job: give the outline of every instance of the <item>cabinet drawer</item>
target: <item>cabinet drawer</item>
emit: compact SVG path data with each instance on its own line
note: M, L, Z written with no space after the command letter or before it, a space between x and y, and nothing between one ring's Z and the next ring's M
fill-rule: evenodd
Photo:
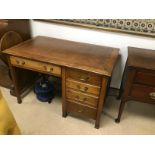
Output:
M86 116L93 119L96 119L96 114L97 110L94 108L89 107L89 106L78 104L68 100L67 103L67 112L70 113L68 112L75 113L81 115Z
M98 101L98 97L91 95L90 95L76 91L69 89L67 89L66 92L66 97L69 99L74 100L81 103L82 104L93 106L93 107L97 107Z
M69 79L67 79L66 82L66 86L67 88L71 88L82 92L89 93L99 96L100 91L100 87L98 86L96 86L88 84L73 80Z
M146 101L152 101L150 102L155 103L155 87L150 87L143 85L134 84L132 87L130 95L133 97L145 100Z
M24 68L31 69L38 71L39 71L50 74L54 75L61 76L61 67L54 65L44 63L31 60L29 60L21 58L11 56L10 58L11 64L16 66Z
M67 69L66 72L66 78L71 78L82 82L89 83L94 85L98 85L98 87L101 83L101 76L91 73L87 72L74 69Z
M135 82L137 83L146 84L151 86L155 86L155 71L154 73L144 72L138 72L136 73Z

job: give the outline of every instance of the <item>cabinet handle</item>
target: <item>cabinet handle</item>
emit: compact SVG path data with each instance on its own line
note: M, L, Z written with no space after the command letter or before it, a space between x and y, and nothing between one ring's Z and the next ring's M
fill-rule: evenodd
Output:
M45 66L43 66L44 70L47 70L47 67Z
M76 88L81 89L81 86L79 85L76 86L78 87Z
M84 91L87 91L88 89L88 87L86 87L85 86Z
M88 81L89 77L84 78L80 77L81 82L82 81L86 81L84 82Z
M79 100L79 96L74 97L78 100Z
M155 100L155 92L151 92L149 95L151 99Z
M20 63L17 59L16 62L18 65Z
M24 61L20 64L24 65L26 63Z
M87 98L83 98L83 101L87 101Z
M84 111L81 109L77 111L80 113Z

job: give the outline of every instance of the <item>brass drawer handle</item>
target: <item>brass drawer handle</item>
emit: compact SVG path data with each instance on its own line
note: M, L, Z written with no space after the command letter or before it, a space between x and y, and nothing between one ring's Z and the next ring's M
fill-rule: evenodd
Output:
M87 91L88 89L88 87L86 87L85 86L84 91Z
M155 100L155 92L153 92L149 94L150 98Z
M24 65L26 63L24 61L20 64Z
M78 95L74 97L77 98L75 99L79 100L79 96Z
M76 88L81 89L81 86L79 85L76 86L78 87Z
M50 71L53 72L53 68L50 68Z
M81 113L84 111L81 109L79 109L78 112Z
M44 70L47 70L47 66L43 66Z
M84 103L86 100L87 102L87 98L83 98Z
M80 80L85 82L88 81L89 77L83 78L84 77L79 77Z
M18 65L20 63L17 59L16 62Z

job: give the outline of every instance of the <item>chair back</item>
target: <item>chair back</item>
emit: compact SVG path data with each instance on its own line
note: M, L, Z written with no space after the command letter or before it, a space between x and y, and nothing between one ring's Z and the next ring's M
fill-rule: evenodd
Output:
M23 40L22 38L17 32L13 31L9 31L7 32L1 37L0 42L0 59L7 65L8 65L6 57L2 54L2 51L9 48L22 42Z

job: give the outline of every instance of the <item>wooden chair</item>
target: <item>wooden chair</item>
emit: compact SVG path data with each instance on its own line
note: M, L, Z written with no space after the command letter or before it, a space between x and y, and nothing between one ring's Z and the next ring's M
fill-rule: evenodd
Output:
M23 40L22 38L17 32L13 31L9 31L5 33L2 37L0 41L0 59L3 61L6 66L8 66L8 63L6 57L2 54L1 50L2 51L9 48L22 42Z

